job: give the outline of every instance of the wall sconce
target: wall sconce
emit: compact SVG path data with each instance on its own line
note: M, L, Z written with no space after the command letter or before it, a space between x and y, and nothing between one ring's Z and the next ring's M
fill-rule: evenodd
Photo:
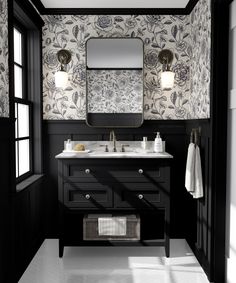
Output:
M66 72L65 65L67 65L71 60L71 55L70 51L63 49L62 49L57 52L57 56L58 60L61 64L60 70L55 73L55 86L59 88L66 88L68 80L68 73Z
M161 64L163 64L163 66L161 76L161 88L164 90L170 90L173 88L174 84L174 79L175 73L170 70L170 66L173 60L173 54L170 50L166 49L164 49L159 53L158 58Z

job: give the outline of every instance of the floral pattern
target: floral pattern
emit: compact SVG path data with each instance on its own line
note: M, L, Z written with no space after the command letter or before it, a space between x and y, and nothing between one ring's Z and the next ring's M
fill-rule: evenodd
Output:
M210 61L210 48L209 44L210 38L209 30L210 24L210 13L209 0L201 0L190 15L80 15L44 16L45 24L43 31L43 72L44 82L43 95L44 103L43 107L44 119L85 119L86 111L86 60L85 55L86 41L92 37L140 37L144 43L144 74L143 78L144 92L144 119L148 120L169 119L184 119L203 118L207 117L209 100L208 80ZM109 107L107 111L117 111L118 99L121 104L119 111L131 111L128 100L132 99L130 94L124 104L124 94L130 86L130 82L126 80L116 81L113 90L105 91L104 86L98 82L108 74L102 73L93 73L89 73L89 79L97 82L91 93L96 99L96 105L89 104L90 111L100 111L101 105L105 103L109 104L111 100L116 98L116 105ZM162 67L158 59L158 54L163 49L170 49L174 54L174 59L172 63L172 68L175 73L175 84L173 89L169 91L162 91L160 85L160 74ZM59 67L55 58L57 50L65 48L72 52L72 60L67 66L69 77L68 87L64 90L56 89L54 83L54 73ZM120 98L116 93L119 85ZM203 24L200 32L198 25ZM111 73L112 81L115 75ZM201 89L201 82L205 83ZM133 88L139 84L134 83ZM203 27L207 27L207 33ZM132 111L136 111L136 105ZM199 98L196 96L201 92Z
M88 112L93 113L138 113L142 112L143 106L143 86L142 82L143 78L143 72L139 70L114 70L110 71L104 70L89 70L87 79L88 97L87 95L88 103Z
M200 0L193 10L190 16L191 18L191 30L193 50L191 69L192 74L191 79L191 94L189 103L190 103L191 112L189 114L189 118L195 119L210 118L210 61L211 39L211 11L210 0Z
M8 20L7 1L5 0L0 0L0 117L9 117L9 88L8 69Z

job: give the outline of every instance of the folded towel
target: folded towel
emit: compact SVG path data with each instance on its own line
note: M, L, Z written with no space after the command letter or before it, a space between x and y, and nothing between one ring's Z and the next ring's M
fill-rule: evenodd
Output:
M186 165L185 182L185 186L188 192L194 192L195 188L195 172L194 174L195 168L195 145L194 143L190 143L188 148L187 161Z
M127 220L126 217L100 217L102 218L98 218L98 234L101 236L125 236L126 234L126 224Z
M193 198L199 198L203 197L203 189L202 174L201 161L200 154L200 150L198 146L196 144L195 153L195 161L194 176L195 182L194 192L191 192Z

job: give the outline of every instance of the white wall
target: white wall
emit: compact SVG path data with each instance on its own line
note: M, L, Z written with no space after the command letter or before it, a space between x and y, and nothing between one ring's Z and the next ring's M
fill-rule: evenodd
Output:
M236 173L236 107L236 16L236 0L231 3L230 10L230 31L229 35L230 39L229 46L229 94L228 117L228 138L227 175L227 211L226 234L226 253L227 283L236 283Z

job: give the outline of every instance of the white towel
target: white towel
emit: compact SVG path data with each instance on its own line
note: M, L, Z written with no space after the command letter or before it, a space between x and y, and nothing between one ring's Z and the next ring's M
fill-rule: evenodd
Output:
M99 217L98 220L98 234L102 236L125 236L126 234L126 224L127 220L126 217Z
M195 153L195 160L194 177L195 185L194 192L191 192L193 198L199 198L203 197L203 190L202 173L201 163L200 152L199 148L196 144Z
M187 161L186 165L185 182L185 186L188 192L194 192L195 188L195 172L194 174L195 168L195 151L196 151L194 143L190 143L188 148Z

